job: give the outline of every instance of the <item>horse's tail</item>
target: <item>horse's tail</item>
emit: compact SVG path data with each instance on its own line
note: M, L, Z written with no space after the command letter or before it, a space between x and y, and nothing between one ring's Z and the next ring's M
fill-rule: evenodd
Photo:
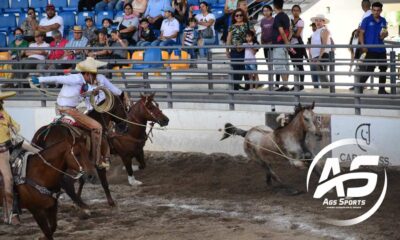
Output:
M244 137L245 137L247 133L248 132L244 130L236 127L230 123L226 123L224 127L224 133L222 139L221 137L221 141L233 135L238 135Z

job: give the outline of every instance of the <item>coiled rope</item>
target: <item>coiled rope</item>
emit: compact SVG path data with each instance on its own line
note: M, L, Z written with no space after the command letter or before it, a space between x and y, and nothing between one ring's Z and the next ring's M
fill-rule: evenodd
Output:
M95 110L100 113L108 112L113 108L114 104L114 96L112 92L108 89L102 86L99 86L91 93L90 98L90 103ZM96 92L97 92L100 91L104 92L105 96L105 99L103 103L99 105L97 105L96 100L96 96L97 96Z

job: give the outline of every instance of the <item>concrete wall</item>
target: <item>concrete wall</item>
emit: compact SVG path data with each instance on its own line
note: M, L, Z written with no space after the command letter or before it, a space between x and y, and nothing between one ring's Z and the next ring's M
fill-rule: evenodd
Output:
M225 123L229 122L243 129L247 129L257 125L265 125L265 112L269 110L259 111L252 110L249 106L249 111L203 110L171 109L164 109L163 111L170 119L170 123L166 130L153 129L153 133L152 142L147 141L145 149L159 151L187 151L209 153L220 152L233 155L244 154L243 149L243 139L240 137L233 137L220 142L219 140L223 134L219 130L223 128ZM369 124L368 133L369 138L372 144L379 150L376 154L387 157L390 161L392 165L400 165L400 151L395 145L400 137L400 120L398 111L391 112L395 117L382 117L382 112L378 111L373 112L380 117L364 116L342 115L340 109L320 111L317 107L316 113L327 113L332 114L331 129L330 134L333 141L345 138L353 138L357 135L359 124ZM51 122L55 116L54 107L18 107L6 106L7 110L22 127L21 133L26 139L31 139L37 129ZM358 150L346 149L350 155L363 153ZM277 108L278 111L288 112L292 112L292 108ZM365 131L359 138L366 138Z

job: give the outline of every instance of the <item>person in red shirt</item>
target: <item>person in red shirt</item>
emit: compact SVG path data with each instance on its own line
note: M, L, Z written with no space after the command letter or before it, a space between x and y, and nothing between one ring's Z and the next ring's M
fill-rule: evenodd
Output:
M69 41L64 38L63 38L61 34L57 29L52 32L52 36L54 40L50 43L50 47L53 48L64 48L68 42ZM51 60L63 60L64 53L65 51L61 49L58 50L54 49L55 50L51 50L49 56L48 54L48 59ZM55 69L63 69L62 64L56 63L51 63L46 65L46 69L48 70ZM45 73L44 76L55 75L58 73Z

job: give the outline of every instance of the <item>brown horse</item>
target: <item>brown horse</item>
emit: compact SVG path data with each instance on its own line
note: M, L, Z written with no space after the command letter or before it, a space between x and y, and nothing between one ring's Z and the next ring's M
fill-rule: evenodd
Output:
M127 115L125 106L122 100L119 96L114 96L114 104L110 111L114 116L104 113L99 113L93 110L88 115L95 119L102 125L104 132L101 145L101 152L102 156L109 152L109 145L107 141L105 132L108 128L111 120L117 123L121 122L120 118L126 118ZM74 141L74 137L69 128L61 124L50 124L39 129L35 134L32 141L39 146L45 147L61 139L66 139L70 142ZM74 180L69 178L64 178L63 181L62 187L74 202L76 204L87 213L89 213L88 206L84 203L80 197L83 185L83 179L80 179L80 185L78 190L78 194L76 194L74 186ZM101 183L107 198L108 204L115 207L115 203L110 193L108 181L106 175L106 169L102 168L101 169L96 167L97 172ZM90 137L89 132L83 138ZM84 129L82 132L87 133ZM46 134L42 133L46 132Z
M56 230L57 226L57 198L60 191L60 184L63 174L67 174L67 170L78 172L84 171L94 175L94 165L87 157L86 148L82 148L80 144L71 145L68 141L63 140L36 154L28 157L26 172L25 183L16 185L16 187L19 198L20 207L28 209L32 214L37 223L44 234L46 239L53 239L53 234ZM69 177L75 177L71 175Z
M287 159L293 165L299 168L303 168L307 167L305 159L306 153L309 152L305 143L306 134L309 133L314 134L319 137L322 136L313 111L314 107L314 103L310 106L303 107L300 103L295 109L295 112L290 119L288 124L273 131L269 128L265 126L256 126L247 131L235 127L228 122L225 126L225 132L223 137L221 140L225 139L232 135L239 135L245 138L244 143L244 151L250 159L259 163L266 170L266 181L267 185L271 185L273 180L274 180L282 185L282 181L272 169L271 164L272 160L282 160ZM300 193L299 191L285 187L288 191L289 194L296 194Z
M163 114L158 105L154 100L154 94L149 95L142 95L140 100L133 104L128 113L127 120L132 123L128 125L127 133L117 134L109 138L112 153L119 155L121 158L128 174L128 181L130 185L138 185L138 181L136 181L133 175L132 162L134 156L139 163L139 169L144 169L146 165L144 158L144 153L143 148L148 137L146 133L146 127L148 121L159 124L161 126L167 126L169 121L168 117Z

